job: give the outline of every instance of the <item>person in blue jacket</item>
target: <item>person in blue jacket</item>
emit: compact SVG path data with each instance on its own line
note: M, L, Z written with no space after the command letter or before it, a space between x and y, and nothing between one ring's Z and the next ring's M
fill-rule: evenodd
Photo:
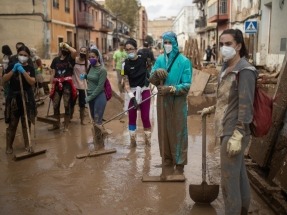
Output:
M163 108L165 120L164 126L164 131L163 135L160 128L158 134L159 143L161 143L163 137L165 150L160 154L164 153L165 160L163 165L175 168L176 174L183 174L184 167L187 163L188 137L187 122L187 103L186 99L192 82L192 65L189 59L179 53L177 38L176 34L172 32L167 32L162 35L163 41L164 53L158 57L152 69L151 73L150 82L158 87L158 96L163 96ZM158 120L161 115L159 112L161 108L158 108ZM160 127L161 118L158 122L158 126ZM162 80L163 85L159 85Z

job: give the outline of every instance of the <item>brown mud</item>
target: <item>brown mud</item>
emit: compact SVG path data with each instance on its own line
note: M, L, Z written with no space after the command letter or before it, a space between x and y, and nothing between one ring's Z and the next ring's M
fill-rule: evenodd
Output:
M36 139L32 134L32 140L37 148L47 148L46 154L15 162L13 156L5 154L5 125L3 120L0 121L0 214L50 214L92 214L147 215L151 214L160 215L224 215L224 205L221 192L216 200L209 206L195 204L190 198L188 192L189 184L201 184L201 125L200 116L192 115L188 116L189 134L188 165L185 166L185 175L187 179L185 183L141 183L142 175L160 175L162 169L157 167L161 162L157 138L156 107L153 99L151 111L152 125L152 148L146 148L144 144L143 129L139 119L138 138L138 146L134 149L129 149L129 138L126 115L109 123L105 127L112 131L105 142L106 148L117 148L117 153L79 160L76 155L88 151L88 142L92 141L92 133L90 124L84 126L80 124L79 114L76 108L74 117L71 122L68 132L57 131L51 132L47 130L50 125L40 122L36 123ZM219 149L214 140L212 118L207 118L207 162L208 174L207 179L209 184L220 183ZM252 191L252 200L249 214L272 215L273 213L254 191ZM122 103L113 99L107 108L105 120L122 111ZM14 153L21 152L25 149L19 123L17 135L14 142ZM45 100L45 105L39 107L39 115L46 116L49 100ZM110 72L111 81L114 82L114 74Z

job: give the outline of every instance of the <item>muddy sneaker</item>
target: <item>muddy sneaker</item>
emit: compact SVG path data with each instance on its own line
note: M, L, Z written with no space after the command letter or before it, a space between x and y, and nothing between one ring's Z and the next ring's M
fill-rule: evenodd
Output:
M151 147L151 131L144 131L145 138L145 142L146 146Z
M129 131L130 135L130 148L132 148L136 147L137 143L136 145L136 131Z

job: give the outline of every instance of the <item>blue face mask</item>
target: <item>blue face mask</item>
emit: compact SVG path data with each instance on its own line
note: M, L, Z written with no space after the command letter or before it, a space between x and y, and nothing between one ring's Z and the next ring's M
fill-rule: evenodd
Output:
M136 53L131 52L133 53L129 53L128 56L129 59L134 59L136 55L134 54Z

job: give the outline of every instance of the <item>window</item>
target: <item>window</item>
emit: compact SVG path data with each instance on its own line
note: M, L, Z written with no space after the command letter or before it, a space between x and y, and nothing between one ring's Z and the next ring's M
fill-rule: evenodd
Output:
M55 8L59 9L59 0L53 0L53 8Z
M280 51L286 51L287 45L287 38L281 38L280 49Z
M68 13L70 12L70 0L65 0L65 12Z

